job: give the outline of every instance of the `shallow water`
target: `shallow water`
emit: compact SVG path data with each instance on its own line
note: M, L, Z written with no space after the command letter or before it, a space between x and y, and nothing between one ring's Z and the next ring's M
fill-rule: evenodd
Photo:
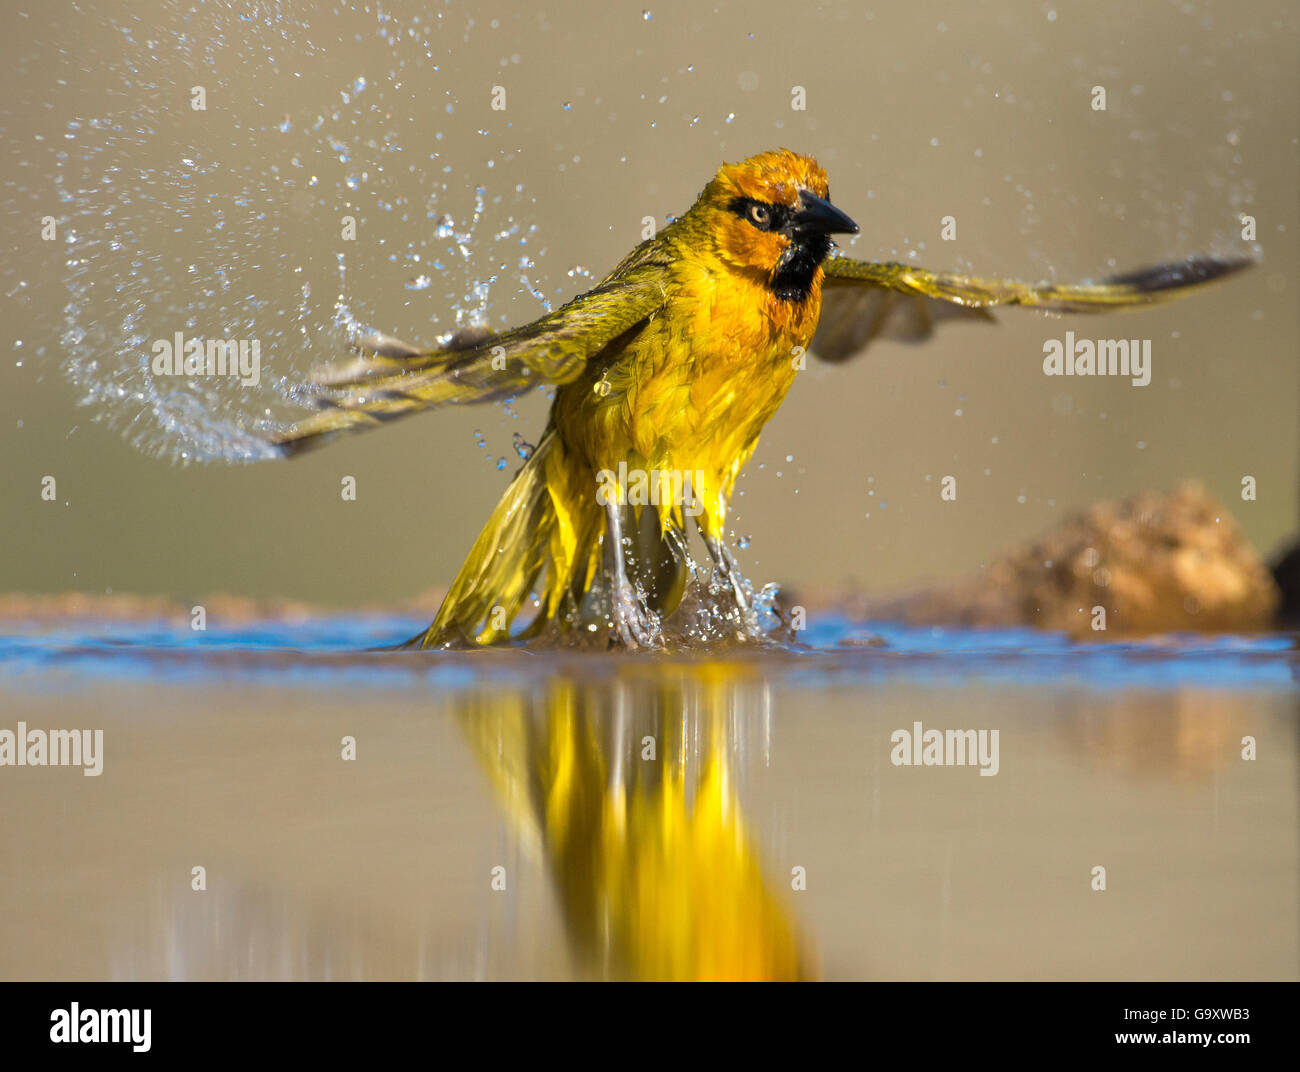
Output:
M1137 643L1085 644L1026 630L931 629L827 618L803 636L807 647L639 657L517 650L462 653L364 651L414 635L424 620L374 617L255 623L197 632L160 623L85 623L12 629L0 642L0 729L102 729L102 774L91 778L69 767L1 767L0 974L7 978L536 978L744 976L816 978L1295 978L1299 975L1297 774L1300 656L1294 636L1167 638ZM996 768L976 753L968 765L898 765L894 733L922 729L997 731ZM356 759L341 758L344 737L356 738ZM193 867L205 868L205 890L192 890Z

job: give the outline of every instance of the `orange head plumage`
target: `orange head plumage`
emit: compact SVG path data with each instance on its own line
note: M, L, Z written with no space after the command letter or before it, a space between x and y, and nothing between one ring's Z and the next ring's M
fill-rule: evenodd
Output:
M809 295L817 269L829 253L834 233L857 233L858 227L848 216L830 204L827 176L815 159L783 149L759 154L737 164L724 164L700 196L690 213L697 218L701 231L711 237L717 256L732 269L759 274L778 299L799 302Z

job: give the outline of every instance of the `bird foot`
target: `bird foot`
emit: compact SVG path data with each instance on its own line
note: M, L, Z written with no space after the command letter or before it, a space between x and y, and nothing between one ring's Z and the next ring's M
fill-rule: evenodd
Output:
M659 619L646 610L632 584L625 581L615 585L612 592L612 608L613 636L625 647L632 650L644 647L651 647L663 642Z

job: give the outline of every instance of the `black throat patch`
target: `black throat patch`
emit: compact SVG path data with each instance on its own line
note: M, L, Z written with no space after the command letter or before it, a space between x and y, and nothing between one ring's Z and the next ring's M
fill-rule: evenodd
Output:
M809 296L816 271L831 251L832 241L828 235L808 235L800 237L796 235L787 249L783 254L769 283L769 289L781 300L796 302L805 300Z

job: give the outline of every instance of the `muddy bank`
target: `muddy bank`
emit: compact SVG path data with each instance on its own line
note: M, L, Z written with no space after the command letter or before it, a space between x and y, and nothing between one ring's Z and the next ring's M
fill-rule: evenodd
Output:
M1294 552L1287 561L1288 602L1284 603L1279 583L1223 504L1196 483L1187 481L1170 493L1145 492L1123 500L1098 502L1036 538L996 559L974 576L892 594L812 595L811 604L828 603L855 618L979 626L1029 626L1084 637L1138 636L1177 631L1210 632L1252 632L1281 627L1284 604L1294 615L1300 555Z
M196 608L202 607L209 623L236 624L255 621L305 622L342 613L365 616L387 616L405 614L434 616L445 590L437 587L410 599L389 605L370 603L342 608L277 597L252 597L222 593L189 599L156 595L68 592L48 594L34 593L0 593L0 626L9 623L61 623L89 620L122 621L156 621L179 625L191 623Z
M1270 570L1226 508L1200 485L1189 481L1169 493L1145 492L1124 500L1102 501L1000 557L973 576L892 593L786 589L785 605L803 605L811 614L831 609L857 619L974 626L1026 626L1083 637L1141 636L1171 632L1256 632L1300 624L1300 544L1292 547ZM85 619L190 623L198 606L210 622L232 624L258 620L305 621L340 614L434 616L445 590L433 587L409 599L390 604L368 603L344 609L282 598L215 594L194 598L107 593L0 594L0 623L55 623Z

